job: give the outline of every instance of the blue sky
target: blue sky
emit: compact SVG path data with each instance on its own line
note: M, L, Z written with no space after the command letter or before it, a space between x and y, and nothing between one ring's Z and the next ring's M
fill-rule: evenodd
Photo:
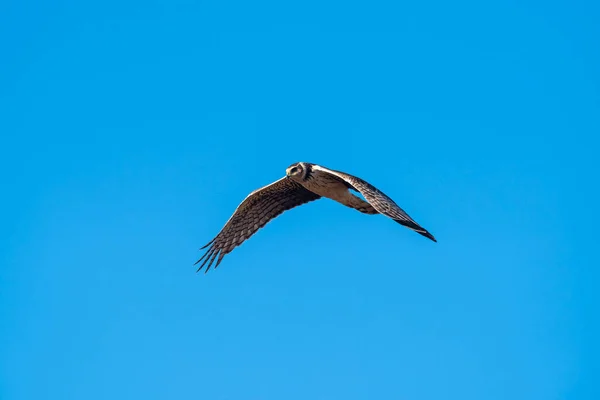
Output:
M590 1L396 2L214 2L164 1L44 2L8 0L0 5L0 167L2 171L0 270L0 399L37 399L451 399L598 399L598 259L595 248L598 195L596 162L600 124L599 6ZM302 160L353 173L377 185L439 239L435 244L381 216L366 216L325 199L285 213L227 256L217 270L197 275L193 263L202 253L197 249L212 238L247 193L282 176L289 163Z

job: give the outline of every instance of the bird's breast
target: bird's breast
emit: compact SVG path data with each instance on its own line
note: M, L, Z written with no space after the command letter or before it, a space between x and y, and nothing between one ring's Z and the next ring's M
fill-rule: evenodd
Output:
M347 191L347 187L344 183L333 177L328 174L316 173L311 175L310 179L303 182L303 185L309 190L321 196L331 198L337 198L342 193Z

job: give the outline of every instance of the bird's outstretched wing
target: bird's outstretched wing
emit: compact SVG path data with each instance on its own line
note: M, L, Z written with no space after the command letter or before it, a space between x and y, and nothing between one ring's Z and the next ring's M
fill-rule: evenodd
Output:
M304 188L301 184L285 177L268 185L256 190L246 197L242 203L238 206L233 214L215 238L200 249L208 248L206 252L194 265L205 259L198 269L199 272L206 264L205 273L209 270L215 259L217 259L214 269L218 266L223 257L255 233L267 223L285 211L308 202L316 200L322 197Z
M437 241L432 234L418 224L401 208L390 198L377 188L360 178L343 172L333 170L317 165L313 165L312 168L332 175L342 180L352 188L358 192L380 213L386 216L424 236L436 242Z

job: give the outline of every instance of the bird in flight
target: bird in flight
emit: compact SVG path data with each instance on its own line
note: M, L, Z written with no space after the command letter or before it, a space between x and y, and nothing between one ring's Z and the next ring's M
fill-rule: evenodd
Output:
M216 260L215 269L221 262L223 257L254 234L267 223L285 211L309 202L325 197L366 214L382 214L426 237L437 243L433 235L414 221L411 217L390 198L371 184L355 176L307 162L299 162L289 166L286 170L286 176L249 194L239 205L218 234L200 250L208 248L204 254L194 265L204 260L198 269L199 272L206 264L205 274ZM350 190L360 193L365 200L353 194Z

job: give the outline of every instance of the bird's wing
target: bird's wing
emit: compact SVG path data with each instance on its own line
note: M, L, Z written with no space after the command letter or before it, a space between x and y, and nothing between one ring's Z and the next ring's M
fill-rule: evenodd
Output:
M319 171L330 174L342 180L363 196L378 212L391 218L397 222L436 242L434 236L418 224L401 208L390 198L377 188L360 178L343 172L332 170L322 166L317 165L313 165L312 168Z
M295 207L322 197L310 191L291 179L285 177L254 191L244 199L216 237L200 249L208 248L206 252L195 264L197 264L204 259L204 261L198 269L199 272L207 263L206 273L218 256L214 269L219 265L223 257L255 233L267 223L285 211Z

